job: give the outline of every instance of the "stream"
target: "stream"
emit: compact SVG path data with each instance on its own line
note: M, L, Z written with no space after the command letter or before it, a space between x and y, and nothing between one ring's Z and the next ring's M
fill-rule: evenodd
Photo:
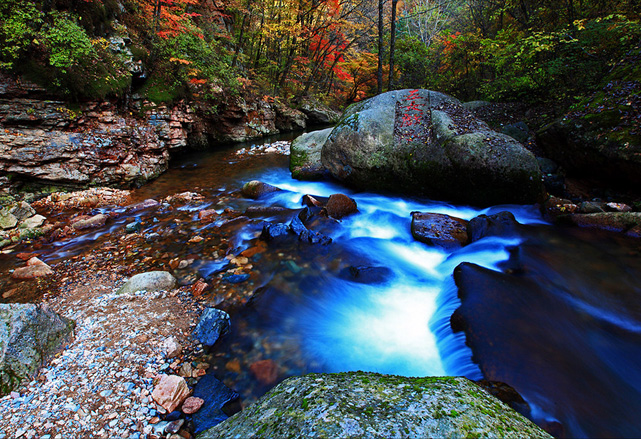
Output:
M247 144L187 155L173 162L170 171L134 192L135 202L192 190L205 198L173 210L146 210L130 214L118 208L119 217L103 229L42 247L38 257L51 264L104 245L134 217L142 223L142 234L156 233L160 237L142 249L136 260L141 269L154 269L139 262L147 255L155 260L163 253L193 260L189 266L175 271L182 285L221 277L229 262L223 255L210 251L211 244L226 240L228 252L235 255L256 245L265 222L289 224L302 208L300 199L307 194L324 197L341 192L355 199L359 213L337 220L316 221L310 228L333 239L330 245L307 244L292 236L271 241L266 250L252 257L252 275L246 282L226 286L228 294L242 289L247 299L230 307L232 331L211 350L211 373L240 394L244 405L251 403L285 377L313 372L369 371L409 376L463 375L471 379L502 380L516 388L530 405L532 418L557 436L578 437L634 436L641 433L641 301L639 243L604 234L548 226L536 206L505 205L482 209L423 199L352 191L336 183L292 180L286 155L271 154L241 158L233 152ZM412 211L441 213L468 220L509 210L524 227L518 235L488 236L456 251L444 251L413 240L410 229ZM453 333L449 319L461 304L452 273L462 263L473 264L459 283L471 300L460 309L470 332L468 348L465 332ZM258 180L283 189L255 201L235 196L245 181ZM203 209L230 210L246 214L234 221L200 224L197 213ZM273 379L257 379L251 365L268 360L275 367ZM208 295L212 307L222 302L221 292ZM518 248L518 273L508 269ZM205 240L191 247L186 242L196 234Z

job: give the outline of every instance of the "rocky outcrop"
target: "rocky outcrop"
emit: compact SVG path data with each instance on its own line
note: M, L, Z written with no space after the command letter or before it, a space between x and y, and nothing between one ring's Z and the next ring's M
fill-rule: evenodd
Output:
M440 377L420 378L409 378L358 372L353 373L308 375L284 381L253 405L226 421L198 435L198 439L238 437L315 437L319 438L394 437L512 437L551 438L548 434L465 378Z
M239 96L220 104L216 111L210 111L210 106L198 106L193 103L181 102L168 106L154 104L135 94L127 103L106 102L87 102L71 104L52 96L43 88L18 78L0 74L0 174L12 174L15 178L50 184L81 186L100 184L114 186L133 186L154 178L166 170L171 156L187 146L206 148L213 142L239 142L306 127L309 116L303 112L266 99ZM116 37L112 43L115 47L125 47L122 38ZM308 107L310 114L315 114L312 107ZM135 70L141 66L131 65Z
M45 306L39 306L32 304L0 304L0 395L6 394L14 388L23 380L32 376L45 359L56 351L70 336L74 325L72 321L60 316Z
M426 90L402 90L383 94L350 107L332 131L322 149L322 163L334 177L360 189L373 190L387 190L425 195L435 198L479 205L510 203L532 203L540 200L543 194L540 168L534 156L512 137L492 131L486 123L477 119L455 99L443 94Z
M302 180L319 180L327 177L328 171L323 166L321 162L321 154L322 148L333 129L328 127L328 129L306 133L300 136L293 141L290 148L290 170L294 178Z

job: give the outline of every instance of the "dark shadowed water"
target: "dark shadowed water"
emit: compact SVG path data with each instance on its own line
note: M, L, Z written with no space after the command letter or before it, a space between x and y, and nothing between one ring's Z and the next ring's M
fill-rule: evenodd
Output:
M216 223L203 227L197 220L198 210L231 208L242 213L249 207L285 207L287 211L253 215L230 229L229 251L235 255L256 244L264 221L289 223L301 208L303 194L322 196L345 192L357 201L359 213L339 221L318 222L315 229L332 238L330 246L303 244L293 236L271 242L266 251L251 258L254 269L251 279L241 286L253 297L245 306L232 306L232 332L213 350L212 373L242 395L244 403L252 402L275 383L258 380L251 366L268 359L275 368L275 381L304 372L361 370L410 376L463 375L473 379L487 378L504 381L518 389L531 405L533 418L562 436L635 436L641 434L641 313L639 243L547 226L534 206L498 206L483 210L422 199L353 192L335 183L298 182L290 177L287 157L272 154L240 160L231 149L195 154L177 161L167 173L134 193L136 201L190 190L204 195L205 199L174 211L136 213L145 225L144 233L170 227L185 231L153 244L175 255L197 257L183 280L210 279L227 265L223 255L209 253L205 244L195 250L185 242L195 234L215 233ZM414 241L410 233L411 211L443 213L465 219L507 210L529 228L519 237L487 237L453 253ZM47 262L55 262L95 246L132 219L124 214L108 228L40 251ZM461 305L452 274L461 262L474 264L464 283L471 299L461 308L468 325L468 341L474 350L474 359L463 332L453 334L449 317ZM284 190L257 201L227 196L255 178ZM515 248L520 248L519 270L503 270ZM180 218L180 225L172 224L172 218Z

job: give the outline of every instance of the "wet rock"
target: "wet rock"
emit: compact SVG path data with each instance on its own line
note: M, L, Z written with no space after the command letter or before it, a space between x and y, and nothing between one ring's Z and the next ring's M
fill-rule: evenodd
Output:
M355 201L351 198L343 194L332 194L329 198L325 207L328 215L329 216L336 219L340 219L344 217L358 212L357 205Z
M237 393L227 387L212 375L209 374L202 377L195 386L193 396L202 399L204 402L200 410L192 415L192 419L195 427L195 433L199 433L212 427L228 419L228 415L222 411L223 406L239 397Z
M490 394L509 406L516 411L527 417L530 413L530 409L529 405L517 391L512 387L505 383L495 381L483 380L475 381L475 383L484 389Z
M308 437L331 438L366 437L457 437L552 438L531 422L466 379L448 377L410 378L359 372L351 372L340 374L315 374L291 378L281 383L258 401L230 420L198 435L197 439L207 439L237 437Z
M205 401L201 398L191 396L187 398L184 402L182 408L183 413L188 414L193 414L199 411L203 405Z
M280 223L275 224L271 223L265 223L259 239L265 241L271 241L281 236L286 236L288 233L288 226L284 224Z
M393 275L393 271L387 267L356 266L351 266L344 269L339 273L339 277L342 279L364 284L373 285L383 284L390 280Z
M18 219L12 214L11 214L9 210L4 207L0 212L0 228L5 230L14 228L18 223Z
M73 223L72 227L77 230L83 230L97 228L101 227L105 225L109 217L103 214L98 214L86 219L81 219Z
M176 278L166 271L150 271L152 272L141 273L132 277L118 290L117 294L127 294L134 293L138 291L156 292L159 291L172 291L176 286L177 282Z
M189 395L190 391L184 378L176 375L163 375L159 383L155 387L152 393L153 400L162 407L169 412L173 411L182 404Z
M161 348L165 354L165 358L170 359L174 358L178 356L182 353L182 347L176 338L172 336L165 339L161 346Z
M304 195L302 199L302 204L309 207L316 207L321 208L325 206L327 204L328 198L308 195Z
M27 261L27 266L17 268L11 275L12 278L16 280L29 280L42 277L48 276L54 273L50 266L40 260L37 257L33 257Z
M129 201L130 195L130 191L107 188L94 188L86 190L68 193L60 192L56 192L40 200L33 202L32 205L39 208L54 210L65 210L81 208L85 209L102 207L123 205Z
M641 212L602 212L590 214L576 214L564 216L558 219L562 222L570 223L580 227L591 228L616 232L625 233L641 225Z
M193 337L206 346L213 346L219 338L227 334L230 329L230 317L226 312L215 308L210 307L205 309L193 333Z
M196 283L192 285L191 292L194 297L198 297L202 295L209 287L209 285L201 279L199 279Z
M44 305L24 304L0 304L0 359L0 395L6 394L18 385L22 379L31 377L46 358L54 353L71 335L74 325L72 321L57 314Z
M233 284L237 284L245 282L250 279L250 274L245 273L243 274L232 274L224 275L223 277L223 281Z
M559 198L554 196L550 196L543 205L543 209L545 214L549 215L550 217L555 218L561 215L565 215L577 212L580 208L570 200L564 199Z
M180 430L184 423L184 419L179 419L173 421L168 425L164 428L165 433L172 434L176 434Z
M623 203L610 202L605 204L607 211L614 212L631 212L632 208L628 205L624 203Z
M518 235L520 225L516 220L512 213L506 211L491 215L479 215L468 222L467 232L469 238L469 242L475 242L486 236L495 236L506 237Z
M254 180L246 183L245 184L242 189L241 192L244 197L253 199L257 199L263 196L275 192L282 190L269 184Z
M31 217L23 220L19 225L20 228L29 229L34 229L43 225L47 218L41 215L35 215Z
M143 201L126 207L127 212L128 212L132 213L151 208L160 206L159 202L153 199L147 199Z
M578 207L578 213L587 214L605 212L605 203L589 201L585 201L580 203Z
M139 221L135 221L131 223L128 223L125 227L125 232L128 234L137 233L141 231L142 229L142 223Z
M411 232L414 239L424 243L448 250L456 249L466 245L468 240L467 229L467 221L457 218L442 214L414 212L412 212Z
M27 203L23 201L17 204L17 205L10 209L10 212L19 222L23 220L31 217L35 215L36 211Z
M321 158L321 154L322 148L333 128L328 129L306 133L295 139L292 143L290 151L290 162L289 167L293 178L304 180L316 180L325 179L328 175L327 169L322 165Z
M210 209L206 210L203 210L199 211L198 216L199 220L203 221L210 220L218 215L218 214L215 209Z

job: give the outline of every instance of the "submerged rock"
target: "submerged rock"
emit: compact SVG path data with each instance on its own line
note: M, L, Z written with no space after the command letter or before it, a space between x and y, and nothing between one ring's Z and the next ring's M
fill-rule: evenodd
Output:
M467 221L457 218L442 214L430 213L412 212L411 232L414 239L434 246L448 250L452 250L466 245L468 240L467 227Z
M206 430L228 419L228 415L221 411L224 405L240 397L237 393L227 387L212 375L209 374L202 377L198 382L194 390L193 396L202 399L204 402L199 411L193 414L192 418L195 426L195 432L198 433Z
M152 272L141 273L132 277L118 290L117 294L128 294L143 290L148 292L167 291L173 290L176 286L177 282L176 278L168 272L164 271L150 271Z
M73 321L63 317L54 312L46 306L30 304L0 304L0 395L6 394L18 385L20 381L33 375L45 359L59 349L71 335L74 325Z
M50 266L45 263L36 257L31 257L27 262L26 266L17 268L11 275L12 278L18 280L28 280L48 276L54 273Z
M543 195L541 172L535 157L518 142L509 136L492 131L486 123L477 119L455 99L443 94L426 90L401 90L385 93L351 106L329 136L322 150L322 163L334 177L348 184L364 190L388 190L406 193L410 192L435 198L480 205L511 203L534 203Z
M197 439L207 439L237 437L310 437L325 438L388 437L458 437L551 438L545 432L465 378L442 377L410 378L359 372L336 374L313 374L284 381L255 403L227 421L198 435Z
M253 180L255 181L246 182L241 191L242 195L247 198L257 199L267 194L279 191L281 191L281 189L263 182Z
M331 132L333 128L306 133L297 138L292 142L290 150L290 170L294 178L302 180L316 180L325 178L328 174L327 169L321 164L321 154L322 148Z
M193 337L205 346L213 346L220 337L228 333L230 329L230 316L224 311L211 307L205 309L193 333Z

